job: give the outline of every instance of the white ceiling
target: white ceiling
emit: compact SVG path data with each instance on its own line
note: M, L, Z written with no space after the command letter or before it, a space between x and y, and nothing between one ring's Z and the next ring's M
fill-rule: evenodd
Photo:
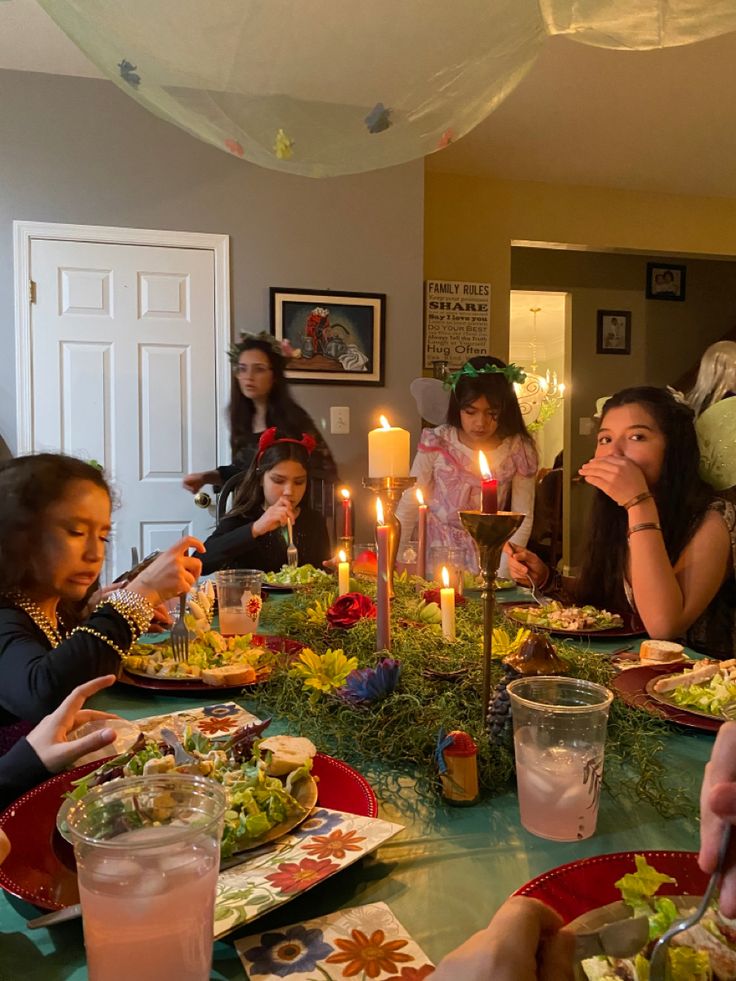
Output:
M428 169L520 180L589 185L689 194L736 197L736 37L735 33L698 44L658 51L630 52L593 48L559 37L549 38L534 68L501 106L464 139L428 159ZM33 0L6 0L0 3L0 68L96 77L100 74Z

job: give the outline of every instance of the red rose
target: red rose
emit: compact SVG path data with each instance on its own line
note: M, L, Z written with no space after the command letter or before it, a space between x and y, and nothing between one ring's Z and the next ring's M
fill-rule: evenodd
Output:
M426 603L436 603L439 607L441 599L440 594L440 589L430 589L423 592L422 597ZM466 597L457 593L455 589L455 602L457 606L461 606L467 603Z
M327 611L326 618L333 627L348 629L364 617L376 618L376 606L370 598L360 593L354 592L344 594L337 599Z

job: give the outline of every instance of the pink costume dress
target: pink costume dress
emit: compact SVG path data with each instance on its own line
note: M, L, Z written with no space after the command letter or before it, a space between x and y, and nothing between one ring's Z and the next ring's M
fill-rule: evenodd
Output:
M465 558L465 570L473 572L479 571L477 550L472 540L463 529L458 514L459 510L478 510L481 506L481 479L477 452L461 444L456 427L444 424L432 429L423 429L411 471L429 506L427 521L427 549L437 545L462 548ZM505 439L497 448L485 453L493 475L498 481L498 510L512 510L527 515L511 541L521 546L526 545L530 535L533 521L535 478L538 467L537 455L533 445L518 435ZM403 496L396 510L402 529L399 558L415 534L418 510L414 487L410 489ZM498 571L500 576L508 576L508 557L504 554Z

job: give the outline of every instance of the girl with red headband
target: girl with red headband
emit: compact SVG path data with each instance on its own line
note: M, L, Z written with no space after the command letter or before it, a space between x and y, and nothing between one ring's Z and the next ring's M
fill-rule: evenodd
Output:
M309 458L316 444L312 435L304 434L298 439L277 432L274 426L262 433L254 461L235 495L233 506L206 542L206 552L197 555L202 561L204 574L226 568L257 568L267 572L280 570L285 563L288 540L288 521L292 523L294 543L298 550L300 564L311 564L317 567L330 556L329 536L323 516L309 507L308 481L309 477Z

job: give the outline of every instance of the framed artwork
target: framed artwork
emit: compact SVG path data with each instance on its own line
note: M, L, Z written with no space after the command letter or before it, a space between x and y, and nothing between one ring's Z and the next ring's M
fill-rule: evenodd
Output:
M676 301L684 301L686 293L686 266L682 265L656 262L648 262L647 267L646 298L655 300Z
M380 386L384 385L385 294L323 291L303 289L270 288L270 330L278 340L288 341L301 354L288 362L286 376L290 381L325 384L347 384Z
M631 311L597 310L597 337L596 354L612 354L627 355L631 353Z

